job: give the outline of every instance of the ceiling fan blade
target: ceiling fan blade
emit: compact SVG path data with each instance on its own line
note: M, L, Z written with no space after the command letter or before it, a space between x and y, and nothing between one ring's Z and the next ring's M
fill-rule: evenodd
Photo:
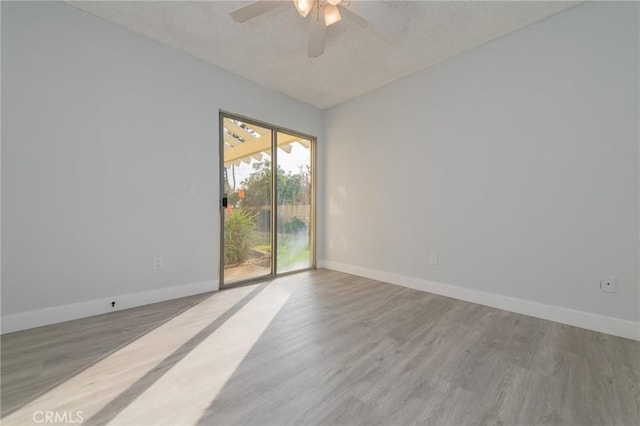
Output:
M257 0L245 5L238 8L230 12L230 15L234 21L239 23L243 23L260 15L269 11L270 10L283 4L283 1Z
M383 2L379 1L363 1L351 0L353 1L340 3L340 5L389 34L395 36L399 36L407 30L409 23L408 17L396 12Z
M324 13L312 13L310 19L310 23L308 47L308 56L313 58L321 55L324 51L326 35L327 29L325 23Z

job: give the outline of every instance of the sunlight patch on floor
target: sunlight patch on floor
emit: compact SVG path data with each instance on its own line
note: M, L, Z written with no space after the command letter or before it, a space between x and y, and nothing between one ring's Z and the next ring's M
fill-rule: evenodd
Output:
M43 412L69 413L77 419L77 412L85 420L90 418L185 343L253 290L256 286L247 286L216 293L207 299L173 318L164 324L135 340L53 388L2 419L3 425L20 425L37 424Z
M276 283L272 283L219 328L118 415L110 424L119 425L145 424L162 425L195 425L235 371L290 296L291 292Z

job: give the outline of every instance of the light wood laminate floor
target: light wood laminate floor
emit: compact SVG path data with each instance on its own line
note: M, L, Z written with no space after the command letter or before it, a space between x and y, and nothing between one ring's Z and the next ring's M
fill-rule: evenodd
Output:
M221 291L2 336L2 424L41 424L42 413L51 412L79 424L160 425L287 425L291 424L356 425L481 425L640 425L640 343L336 272L320 270L280 278L270 282Z

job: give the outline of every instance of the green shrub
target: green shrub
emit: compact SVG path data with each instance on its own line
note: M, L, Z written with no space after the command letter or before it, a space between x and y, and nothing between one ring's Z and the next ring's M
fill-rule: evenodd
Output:
M256 213L252 213L242 209L232 210L225 219L224 228L224 265L233 265L243 263L248 259L253 241L253 234L255 227Z

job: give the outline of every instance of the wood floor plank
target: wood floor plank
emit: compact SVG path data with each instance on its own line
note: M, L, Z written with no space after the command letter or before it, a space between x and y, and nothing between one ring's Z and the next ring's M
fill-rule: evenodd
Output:
M2 424L33 424L34 410L83 411L85 424L302 425L640 425L640 343L333 271L319 270L279 278L267 284L257 284L2 336Z

